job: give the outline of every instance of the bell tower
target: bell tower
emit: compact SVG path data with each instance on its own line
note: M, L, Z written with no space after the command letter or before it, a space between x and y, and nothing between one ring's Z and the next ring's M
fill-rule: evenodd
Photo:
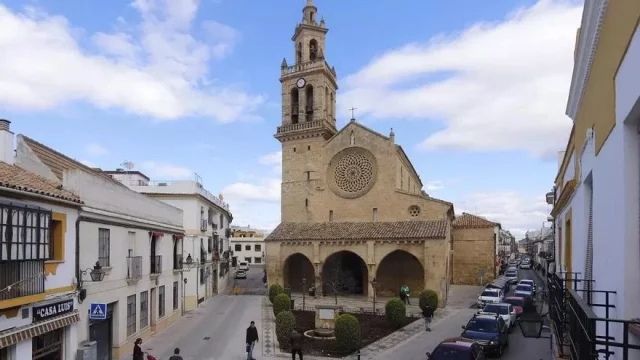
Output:
M314 221L312 210L316 198L315 189L323 181L324 173L315 167L321 163L323 151L322 145L336 133L336 92L338 88L336 70L325 60L326 48L326 35L328 31L324 19L318 20L318 10L312 0L306 0L306 4L302 10L302 18L295 28L292 38L293 56L290 66L286 59L282 59L280 80L282 88L282 120L274 136L282 143L282 180L281 215L282 221Z

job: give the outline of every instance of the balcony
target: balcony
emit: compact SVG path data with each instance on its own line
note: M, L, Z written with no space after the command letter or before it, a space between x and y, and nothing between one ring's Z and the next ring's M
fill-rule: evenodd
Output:
M182 270L183 270L183 262L184 264L183 255L181 254L174 254L173 269L174 272L178 272Z
M200 224L200 230L203 232L207 231L208 227L208 224L207 219L202 218Z
M290 66L286 66L281 68L281 75L284 76L289 74L311 70L322 69L326 71L331 73L332 75L337 76L335 70L323 59L318 59L316 60L308 61L296 64Z
M0 301L33 295L40 294L45 291L44 261L34 261L0 262Z
M318 120L316 121L311 121L299 123L284 125L278 127L276 137L287 134L311 130L316 130L329 129L334 135L337 131L334 126L327 121L323 120Z
M127 283L130 285L137 283L140 278L142 278L142 256L135 256L131 257L127 257Z
M150 276L153 277L157 278L162 272L162 256L160 255L150 256Z

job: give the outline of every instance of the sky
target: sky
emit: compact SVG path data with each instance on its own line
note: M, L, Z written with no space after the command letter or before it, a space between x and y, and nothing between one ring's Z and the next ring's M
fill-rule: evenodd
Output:
M46 1L0 0L0 118L10 119L13 131L30 137L88 165L111 171L127 161L154 180L193 179L197 173L210 193L221 193L232 209L235 225L272 229L280 222L281 145L273 136L281 120L280 65L283 57L294 63L292 35L306 0L174 0ZM338 73L337 114L339 129L349 121L352 106L358 121L385 135L392 129L420 175L428 195L453 202L457 213L470 212L497 221L519 238L528 230L540 229L550 212L544 196L552 187L558 166L557 153L565 148L572 122L565 114L573 64L574 42L582 14L581 0L512 0L490 1L464 0L407 0L402 2L387 0L313 0L329 29L324 55Z

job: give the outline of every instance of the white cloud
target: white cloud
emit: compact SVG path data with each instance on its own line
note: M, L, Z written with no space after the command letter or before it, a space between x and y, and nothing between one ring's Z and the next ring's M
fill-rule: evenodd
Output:
M268 178L255 184L244 182L240 182L229 185L223 189L223 193L226 199L241 201L256 201L277 202L280 200L281 188L281 180L274 178Z
M282 151L279 151L272 153L259 157L259 163L266 166L270 167L274 176L281 177L282 171Z
M121 17L114 22L115 31L111 33L98 32L89 35L96 49L90 50L80 45L87 43L81 30L73 27L64 16L48 14L38 8L26 7L21 13L0 5L0 53L12 55L0 57L0 105L42 111L73 102L86 102L98 108L117 108L136 115L147 116L160 120L170 120L188 116L200 116L212 118L220 122L231 122L242 118L255 119L255 109L263 102L263 97L248 94L236 89L219 84L209 73L211 61L229 54L238 37L234 30L225 25L206 21L207 39L202 42L190 34L198 8L198 0L135 0L130 4L140 15L140 22L131 24Z
M539 0L533 7L520 9L498 23L478 23L458 34L437 36L424 44L412 44L387 52L344 81L346 90L340 98L341 108L357 104L359 111L374 118L412 118L444 121L445 128L428 136L420 145L420 149L451 148L494 150L525 150L537 156L544 157L564 147L571 123L564 113L572 71L574 43L583 10L574 1L552 0Z
M194 175L194 171L188 168L166 163L153 161L146 161L142 163L142 167L146 175L155 180L162 180L185 179L192 179Z
M88 154L95 156L100 156L105 155L109 153L109 150L99 144L95 143L92 143L87 145L86 149L85 149Z
M551 210L547 204L544 195L540 196L524 196L514 191L504 190L506 191L490 191L471 194L462 200L455 203L456 213L459 214L466 212L479 215L494 221L500 222L503 229L510 230L513 235L518 239L522 238L527 230L539 230L549 214Z

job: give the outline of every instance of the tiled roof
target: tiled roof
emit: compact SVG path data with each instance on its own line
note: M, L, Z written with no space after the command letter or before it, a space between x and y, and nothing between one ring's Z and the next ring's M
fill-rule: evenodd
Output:
M298 223L294 222L282 223L265 239L266 241L281 240L364 240L387 239L441 239L446 237L447 231L447 219L442 220L420 221L374 222L320 222Z
M490 221L482 217L463 212L461 216L456 217L453 223L453 226L459 228L483 228L499 226L499 224L495 222Z
M126 187L126 186L115 180L101 170L89 167L43 144L24 135L20 135L24 141L45 166L47 166L61 182L63 178L63 174L65 170L73 170L77 169L82 170L91 174L97 175L121 186Z
M62 189L62 185L33 173L15 165L10 165L0 161L0 191L3 187L42 195L57 199L61 199L78 203L82 203L79 197L69 191Z

